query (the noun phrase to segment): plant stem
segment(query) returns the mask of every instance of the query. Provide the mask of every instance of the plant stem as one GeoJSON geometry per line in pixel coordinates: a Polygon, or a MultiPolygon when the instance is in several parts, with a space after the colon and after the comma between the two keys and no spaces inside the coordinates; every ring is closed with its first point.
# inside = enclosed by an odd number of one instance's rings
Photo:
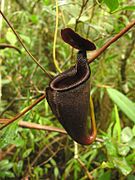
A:
{"type": "Polygon", "coordinates": [[[8,125],[12,123],[16,120],[18,119],[30,110],[45,98],[47,96],[44,94],[35,101],[28,107],[22,111],[22,112],[18,114],[14,117],[10,119],[7,123],[0,127],[0,130],[7,126],[8,125]]]}
{"type": "Polygon", "coordinates": [[[11,48],[15,49],[17,51],[21,54],[21,51],[16,47],[9,44],[0,43],[0,49],[11,48]]]}
{"type": "Polygon", "coordinates": [[[56,69],[60,74],[61,72],[61,70],[58,65],[58,61],[56,59],[56,42],[57,38],[58,24],[58,0],[54,0],[56,1],[56,20],[55,24],[56,22],[55,27],[54,39],[53,44],[53,61],[56,69]]]}
{"type": "MultiPolygon", "coordinates": [[[[35,123],[23,121],[21,121],[17,124],[21,127],[24,128],[34,129],[39,130],[43,130],[57,132],[64,134],[68,134],[67,133],[64,129],[60,128],[58,128],[50,126],[43,125],[35,123]]],[[[11,121],[9,120],[11,119],[0,119],[0,124],[5,124],[11,121]]]]}
{"type": "Polygon", "coordinates": [[[111,39],[106,43],[99,49],[96,51],[95,52],[91,57],[91,58],[88,59],[88,63],[90,64],[91,63],[101,54],[113,43],[119,39],[121,37],[135,25],[135,20],[134,20],[130,23],[123,29],[111,39]]]}

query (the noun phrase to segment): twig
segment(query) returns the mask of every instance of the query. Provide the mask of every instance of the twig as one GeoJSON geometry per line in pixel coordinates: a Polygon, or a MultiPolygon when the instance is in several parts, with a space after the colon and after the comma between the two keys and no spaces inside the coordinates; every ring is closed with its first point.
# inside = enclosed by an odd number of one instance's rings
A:
{"type": "Polygon", "coordinates": [[[5,109],[0,112],[0,116],[1,116],[12,106],[15,101],[14,98],[8,105],[5,109]]]}
{"type": "Polygon", "coordinates": [[[31,166],[33,166],[39,158],[45,151],[47,149],[53,144],[60,140],[60,139],[64,139],[65,137],[66,136],[62,136],[62,137],[53,138],[55,139],[42,149],[43,150],[39,152],[41,153],[37,153],[39,154],[36,156],[31,164],[31,166]]]}
{"type": "MultiPolygon", "coordinates": [[[[29,98],[27,97],[17,97],[19,98],[16,97],[14,98],[13,98],[9,104],[4,108],[6,109],[3,109],[0,113],[0,117],[13,105],[15,101],[19,101],[26,100],[29,98]]],[[[28,99],[31,100],[39,98],[41,95],[35,95],[37,96],[33,96],[28,99]]],[[[38,93],[42,94],[45,92],[41,92],[41,91],[38,93]]],[[[37,91],[36,90],[36,92],[37,92],[37,91]]]]}
{"type": "Polygon", "coordinates": [[[103,143],[105,141],[103,139],[95,137],[97,138],[95,140],[98,142],[103,143]]]}
{"type": "Polygon", "coordinates": [[[16,50],[20,53],[22,52],[16,47],[8,44],[2,44],[1,42],[0,47],[0,49],[11,48],[15,49],[16,50]]]}
{"type": "Polygon", "coordinates": [[[45,94],[40,97],[35,101],[28,107],[22,111],[22,112],[18,114],[14,117],[10,119],[7,123],[0,127],[0,130],[7,126],[8,125],[12,123],[16,120],[20,118],[22,116],[27,112],[30,110],[36,105],[43,100],[46,96],[45,94]]]}
{"type": "Polygon", "coordinates": [[[82,168],[83,170],[84,168],[85,173],[86,173],[88,178],[91,180],[93,179],[93,178],[85,165],[78,157],[77,160],[81,166],[82,168]]]}
{"type": "Polygon", "coordinates": [[[77,26],[79,22],[79,20],[82,14],[84,9],[88,2],[88,0],[84,1],[86,0],[82,0],[82,4],[81,9],[78,16],[76,20],[75,29],[74,27],[75,31],[77,30],[77,26]]]}
{"type": "Polygon", "coordinates": [[[40,157],[41,157],[42,153],[43,155],[45,151],[52,145],[58,141],[59,141],[65,138],[65,136],[61,136],[63,137],[58,137],[53,139],[47,146],[43,147],[43,149],[38,152],[37,155],[33,160],[26,168],[25,173],[25,177],[22,179],[28,178],[30,173],[29,171],[32,170],[29,168],[32,168],[40,157]]]}
{"type": "Polygon", "coordinates": [[[42,125],[34,123],[27,122],[23,121],[20,121],[19,124],[19,126],[26,128],[33,129],[41,130],[45,130],[49,131],[58,132],[63,134],[67,134],[67,133],[64,129],[60,128],[53,127],[49,126],[42,125]]]}
{"type": "Polygon", "coordinates": [[[36,58],[31,54],[27,48],[18,34],[14,28],[10,23],[3,13],[2,13],[1,9],[0,12],[4,19],[12,30],[16,36],[18,40],[21,44],[27,53],[34,61],[44,72],[47,76],[48,77],[51,79],[52,79],[51,75],[41,66],[36,58]]]}
{"type": "MultiPolygon", "coordinates": [[[[60,148],[59,148],[54,152],[52,154],[48,159],[43,162],[42,162],[39,164],[37,165],[41,167],[42,166],[49,162],[52,158],[53,160],[53,157],[55,157],[57,153],[61,151],[63,148],[64,147],[60,148]]],[[[52,149],[51,151],[49,147],[48,149],[52,152],[52,149]]]]}
{"type": "MultiPolygon", "coordinates": [[[[67,133],[64,129],[60,128],[57,128],[55,127],[42,125],[35,123],[23,121],[19,121],[21,122],[18,122],[18,124],[20,127],[32,129],[41,130],[49,131],[58,132],[63,134],[67,134],[67,133]]],[[[0,119],[0,124],[5,124],[9,122],[11,120],[9,119],[0,119]]],[[[103,143],[104,141],[104,140],[100,138],[96,138],[96,141],[99,142],[103,143]]]]}
{"type": "MultiPolygon", "coordinates": [[[[64,129],[60,128],[57,128],[55,127],[42,125],[35,123],[28,122],[24,121],[20,121],[18,124],[20,127],[27,128],[31,129],[44,130],[50,131],[57,132],[65,134],[67,134],[67,133],[64,129]]],[[[0,119],[0,124],[5,124],[11,121],[9,120],[11,119],[0,119]]]]}
{"type": "Polygon", "coordinates": [[[80,160],[78,153],[78,145],[74,140],[74,159],[76,159],[79,163],[81,166],[83,170],[84,168],[84,170],[87,175],[87,177],[91,180],[93,179],[87,168],[84,163],[80,160]]]}
{"type": "Polygon", "coordinates": [[[88,59],[88,63],[90,64],[91,63],[101,54],[106,50],[104,49],[107,49],[110,45],[116,41],[121,37],[130,29],[135,25],[135,20],[130,23],[123,29],[111,39],[99,49],[96,51],[95,52],[91,57],[91,58],[88,59]]]}

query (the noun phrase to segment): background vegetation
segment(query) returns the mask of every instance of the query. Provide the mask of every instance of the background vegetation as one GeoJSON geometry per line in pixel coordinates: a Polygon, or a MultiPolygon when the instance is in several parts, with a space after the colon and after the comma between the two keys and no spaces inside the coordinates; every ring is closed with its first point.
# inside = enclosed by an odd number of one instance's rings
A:
{"type": "MultiPolygon", "coordinates": [[[[38,179],[90,179],[107,180],[126,179],[131,180],[135,179],[135,103],[135,50],[134,46],[135,40],[135,30],[133,27],[129,32],[116,42],[97,59],[90,65],[91,69],[91,93],[94,101],[96,120],[99,140],[88,146],[84,146],[78,145],[78,149],[79,159],[74,158],[74,154],[75,148],[73,140],[68,136],[60,133],[27,129],[18,126],[18,121],[3,129],[0,133],[1,138],[0,141],[0,179],[19,179],[23,178],[38,179]]],[[[56,47],[56,56],[59,67],[63,71],[72,66],[76,60],[76,50],[72,50],[68,45],[63,42],[60,36],[60,31],[62,28],[69,27],[75,30],[84,37],[91,39],[96,45],[98,50],[108,40],[116,34],[135,18],[135,1],[117,0],[59,0],[58,5],[59,11],[57,15],[59,20],[56,47]]],[[[12,49],[6,49],[0,50],[0,59],[1,67],[0,67],[2,98],[0,102],[0,116],[3,118],[11,118],[26,107],[30,105],[40,94],[45,92],[46,87],[48,86],[49,80],[44,74],[42,70],[35,64],[27,54],[3,19],[2,22],[0,43],[5,43],[13,45],[17,47],[21,50],[21,54],[12,49]]],[[[58,74],[53,61],[53,46],[56,21],[56,2],[52,0],[28,0],[24,1],[18,0],[3,0],[4,4],[3,10],[6,16],[12,24],[32,54],[39,59],[41,65],[54,75],[58,74]]],[[[26,115],[20,119],[27,122],[34,122],[39,124],[62,127],[52,113],[45,99],[26,115]]],[[[92,53],[88,53],[89,58],[92,53]]]]}

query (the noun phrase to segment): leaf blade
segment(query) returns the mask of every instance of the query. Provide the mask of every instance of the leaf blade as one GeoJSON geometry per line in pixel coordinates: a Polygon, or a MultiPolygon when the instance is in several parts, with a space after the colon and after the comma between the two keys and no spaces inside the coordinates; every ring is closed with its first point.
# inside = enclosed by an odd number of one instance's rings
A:
{"type": "Polygon", "coordinates": [[[107,90],[108,94],[111,99],[123,112],[129,119],[135,123],[135,106],[133,102],[127,98],[127,97],[117,90],[112,88],[107,88],[107,90]]]}
{"type": "Polygon", "coordinates": [[[104,2],[110,10],[112,12],[116,10],[119,6],[119,1],[117,0],[104,0],[104,2]]]}

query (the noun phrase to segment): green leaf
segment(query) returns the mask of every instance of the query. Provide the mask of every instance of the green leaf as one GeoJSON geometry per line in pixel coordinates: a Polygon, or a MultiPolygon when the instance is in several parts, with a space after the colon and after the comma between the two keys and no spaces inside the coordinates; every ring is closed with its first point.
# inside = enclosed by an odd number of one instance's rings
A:
{"type": "Polygon", "coordinates": [[[120,141],[121,129],[119,116],[117,107],[116,104],[114,108],[115,112],[115,118],[116,122],[113,129],[113,137],[118,140],[119,143],[120,141]]]}
{"type": "Polygon", "coordinates": [[[23,161],[21,160],[17,162],[15,162],[14,161],[13,170],[17,176],[20,176],[23,170],[23,161]]]}
{"type": "MultiPolygon", "coordinates": [[[[88,21],[89,19],[89,17],[87,16],[81,16],[79,20],[79,21],[84,22],[88,21]]],[[[76,18],[74,17],[70,19],[68,23],[68,25],[74,25],[76,22],[76,18]]]]}
{"type": "Polygon", "coordinates": [[[20,35],[20,36],[24,41],[25,42],[28,44],[30,44],[31,40],[30,40],[29,36],[28,36],[21,34],[20,35]]]}
{"type": "Polygon", "coordinates": [[[112,12],[118,8],[119,6],[119,1],[117,0],[104,0],[104,2],[110,10],[112,12]]]}
{"type": "Polygon", "coordinates": [[[3,129],[0,135],[0,140],[1,138],[0,143],[0,148],[4,148],[6,145],[10,144],[14,144],[14,140],[17,134],[18,128],[18,121],[15,121],[15,122],[8,126],[3,129]]]}
{"type": "Polygon", "coordinates": [[[129,175],[127,178],[127,180],[135,180],[135,175],[129,175]]]}
{"type": "Polygon", "coordinates": [[[114,167],[113,163],[109,162],[102,162],[101,166],[99,167],[104,168],[110,168],[108,169],[114,168],[114,167]]]}
{"type": "Polygon", "coordinates": [[[132,129],[133,134],[135,137],[135,124],[132,129]]]}
{"type": "Polygon", "coordinates": [[[129,153],[130,149],[130,147],[126,144],[119,144],[118,147],[118,151],[119,155],[125,156],[129,153]]]}
{"type": "Polygon", "coordinates": [[[57,165],[54,169],[54,173],[56,180],[58,178],[59,174],[59,168],[58,170],[57,165]]]}
{"type": "Polygon", "coordinates": [[[43,1],[46,6],[50,4],[50,0],[45,0],[43,1]]]}
{"type": "Polygon", "coordinates": [[[9,79],[2,79],[2,85],[5,85],[10,83],[12,81],[9,79]]]}
{"type": "Polygon", "coordinates": [[[133,138],[129,141],[128,145],[133,149],[135,149],[135,138],[133,138]]]}
{"type": "Polygon", "coordinates": [[[11,44],[14,45],[15,45],[15,44],[17,41],[16,37],[12,31],[11,33],[10,29],[8,32],[7,30],[6,37],[7,41],[11,44]]]}
{"type": "Polygon", "coordinates": [[[9,162],[9,160],[2,160],[0,163],[0,171],[6,171],[12,168],[13,167],[13,163],[9,162]]]}
{"type": "Polygon", "coordinates": [[[135,106],[133,102],[127,98],[127,97],[117,90],[112,88],[107,88],[107,91],[109,95],[112,100],[123,112],[128,118],[134,122],[135,122],[135,106]]]}
{"type": "Polygon", "coordinates": [[[133,138],[133,134],[131,128],[129,127],[125,127],[122,131],[121,135],[121,139],[123,143],[127,143],[128,142],[133,138]]]}
{"type": "Polygon", "coordinates": [[[114,122],[110,123],[110,124],[107,130],[107,134],[110,139],[112,136],[112,131],[114,124],[114,122]]]}
{"type": "Polygon", "coordinates": [[[30,18],[32,22],[32,23],[37,24],[38,24],[39,20],[39,17],[36,15],[31,15],[30,18]]]}
{"type": "Polygon", "coordinates": [[[121,158],[116,157],[118,158],[113,158],[113,162],[115,167],[119,169],[121,170],[119,171],[121,171],[123,175],[127,176],[132,170],[132,169],[128,164],[125,158],[123,158],[119,157],[121,158]]]}
{"type": "Polygon", "coordinates": [[[34,168],[34,175],[36,176],[35,179],[40,179],[40,176],[43,176],[43,169],[41,167],[37,166],[34,168]]]}
{"type": "Polygon", "coordinates": [[[11,142],[14,144],[18,147],[23,147],[25,143],[25,140],[20,136],[18,134],[16,138],[15,136],[15,139],[11,142]]]}
{"type": "Polygon", "coordinates": [[[120,9],[121,10],[130,10],[134,11],[135,10],[135,6],[125,6],[120,9]]]}
{"type": "Polygon", "coordinates": [[[1,171],[0,173],[0,177],[3,179],[7,179],[12,178],[13,180],[15,176],[14,176],[13,172],[9,171],[1,171]]]}
{"type": "Polygon", "coordinates": [[[22,157],[25,158],[29,156],[32,151],[32,148],[27,149],[23,154],[22,157]]]}
{"type": "Polygon", "coordinates": [[[1,160],[0,163],[0,170],[1,168],[2,167],[9,163],[9,160],[1,160]]]}
{"type": "Polygon", "coordinates": [[[110,180],[111,178],[111,172],[109,171],[105,172],[97,179],[100,180],[110,180]]]}
{"type": "Polygon", "coordinates": [[[115,147],[113,143],[110,141],[106,141],[105,144],[107,151],[108,155],[111,156],[117,156],[117,152],[115,147]]]}
{"type": "Polygon", "coordinates": [[[131,153],[126,157],[127,162],[129,162],[131,164],[135,164],[135,152],[131,153]]]}
{"type": "Polygon", "coordinates": [[[72,169],[74,164],[74,159],[72,158],[67,162],[65,172],[65,177],[69,177],[68,176],[72,169]]]}

